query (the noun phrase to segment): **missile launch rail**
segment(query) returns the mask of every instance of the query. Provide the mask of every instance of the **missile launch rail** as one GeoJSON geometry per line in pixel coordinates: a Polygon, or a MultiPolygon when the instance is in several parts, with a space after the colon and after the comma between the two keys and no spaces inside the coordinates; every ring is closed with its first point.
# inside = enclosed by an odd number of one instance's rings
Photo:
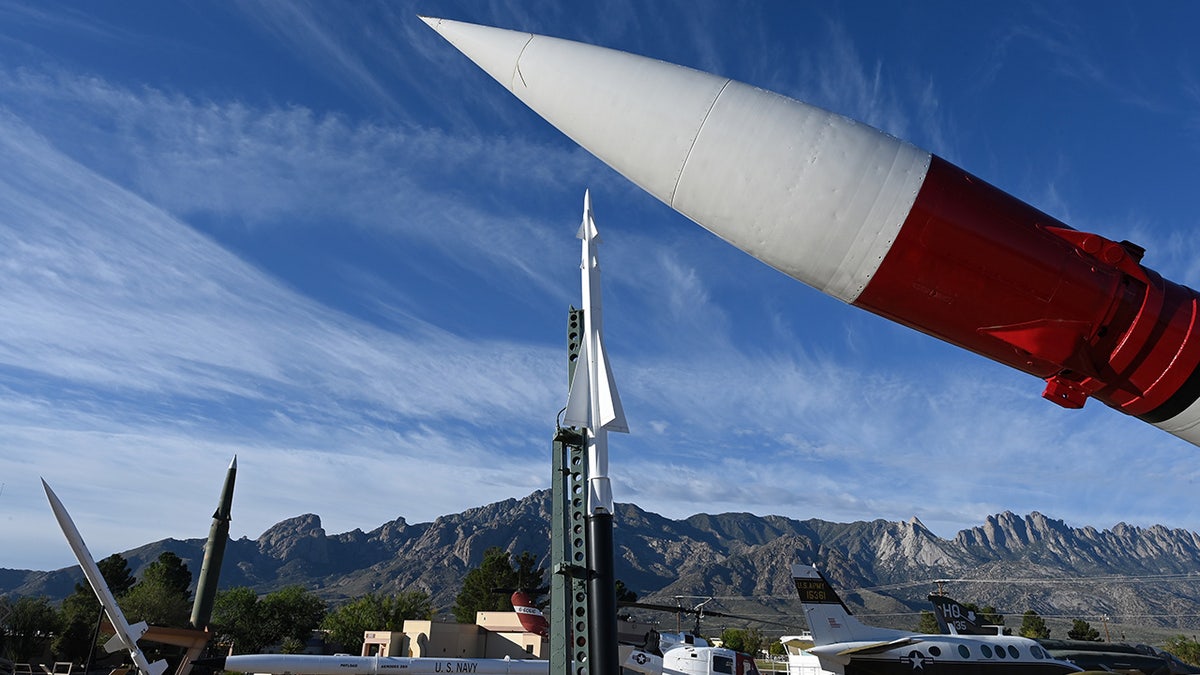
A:
{"type": "MultiPolygon", "coordinates": [[[[581,432],[573,428],[564,428],[556,424],[552,455],[552,519],[550,605],[550,673],[572,674],[572,661],[580,668],[572,675],[588,675],[591,661],[590,638],[591,633],[586,563],[587,557],[587,539],[584,528],[587,508],[585,498],[588,475],[585,440],[581,432]],[[573,631],[578,637],[574,640],[569,639],[573,631]]],[[[568,314],[567,338],[568,356],[568,384],[573,379],[580,352],[583,329],[583,311],[572,307],[568,314]]]]}

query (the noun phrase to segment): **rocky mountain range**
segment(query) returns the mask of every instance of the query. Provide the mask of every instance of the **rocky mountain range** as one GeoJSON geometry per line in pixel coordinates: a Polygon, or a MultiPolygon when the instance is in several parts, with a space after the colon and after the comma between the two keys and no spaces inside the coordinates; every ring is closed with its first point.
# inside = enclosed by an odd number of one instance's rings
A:
{"type": "MultiPolygon", "coordinates": [[[[675,521],[628,504],[618,504],[616,518],[617,578],[649,602],[694,604],[713,596],[707,609],[781,622],[798,630],[804,626],[788,568],[793,561],[814,561],[840,590],[851,609],[873,623],[914,628],[920,611],[930,609],[926,597],[941,582],[945,593],[963,601],[994,606],[1017,627],[1025,610],[1038,611],[1052,627],[1080,617],[1130,638],[1152,634],[1192,634],[1200,620],[1200,534],[1180,529],[1119,525],[1106,530],[1073,527],[1035,512],[1023,517],[1005,511],[947,540],[936,536],[918,520],[839,523],[743,513],[701,514],[675,521]]],[[[450,608],[465,573],[478,564],[488,546],[547,556],[550,512],[549,491],[539,491],[519,500],[513,498],[415,525],[400,517],[369,532],[325,533],[318,515],[308,514],[284,520],[254,539],[244,538],[228,542],[220,587],[248,586],[262,592],[300,583],[333,603],[358,595],[420,589],[430,594],[436,607],[450,608]]],[[[81,575],[76,567],[53,571],[0,570],[0,594],[67,596],[81,575]]],[[[166,539],[123,553],[136,574],[163,551],[176,552],[196,574],[202,561],[204,539],[166,539]]]]}

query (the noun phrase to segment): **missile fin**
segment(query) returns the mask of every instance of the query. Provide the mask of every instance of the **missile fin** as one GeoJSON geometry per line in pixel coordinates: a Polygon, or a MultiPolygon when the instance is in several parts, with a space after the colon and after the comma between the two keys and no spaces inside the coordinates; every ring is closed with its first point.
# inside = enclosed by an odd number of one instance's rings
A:
{"type": "Polygon", "coordinates": [[[103,646],[105,652],[110,654],[126,648],[126,646],[120,635],[113,635],[103,646]]]}
{"type": "Polygon", "coordinates": [[[597,422],[599,427],[610,431],[627,433],[629,431],[615,383],[602,340],[597,340],[598,347],[597,362],[602,375],[597,381],[598,393],[597,409],[599,414],[597,422]]]}
{"type": "Polygon", "coordinates": [[[567,405],[564,415],[564,423],[570,426],[586,428],[591,428],[591,411],[589,367],[588,342],[585,338],[582,343],[569,391],[567,405]]]}

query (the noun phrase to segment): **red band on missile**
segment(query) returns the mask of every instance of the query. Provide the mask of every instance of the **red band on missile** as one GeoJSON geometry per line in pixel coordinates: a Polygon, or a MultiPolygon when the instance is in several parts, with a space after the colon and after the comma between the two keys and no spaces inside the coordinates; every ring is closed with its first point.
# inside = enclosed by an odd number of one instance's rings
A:
{"type": "Polygon", "coordinates": [[[1043,396],[1065,407],[1081,407],[1088,396],[1151,422],[1167,420],[1200,397],[1200,338],[1197,293],[1140,266],[1141,248],[1127,242],[1113,242],[1099,235],[1077,231],[934,155],[926,180],[894,244],[855,305],[1048,381],[1043,396]]]}

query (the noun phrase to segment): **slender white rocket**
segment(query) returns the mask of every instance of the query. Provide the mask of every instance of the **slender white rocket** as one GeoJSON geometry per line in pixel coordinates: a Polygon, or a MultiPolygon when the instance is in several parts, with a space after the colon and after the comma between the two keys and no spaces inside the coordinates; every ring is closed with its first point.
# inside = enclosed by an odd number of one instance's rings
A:
{"type": "Polygon", "coordinates": [[[90,585],[101,603],[116,633],[105,645],[106,652],[113,652],[124,647],[129,651],[134,664],[143,675],[161,675],[167,667],[167,662],[163,659],[150,664],[137,645],[137,639],[146,632],[148,625],[143,621],[131,626],[125,618],[81,536],[61,501],[43,479],[42,484],[55,516],[90,585]]]}
{"type": "Polygon", "coordinates": [[[564,418],[565,424],[587,428],[587,454],[589,462],[588,514],[613,513],[613,500],[608,470],[607,431],[628,433],[628,428],[604,347],[600,271],[596,249],[600,241],[593,217],[589,191],[585,191],[583,220],[577,235],[582,241],[581,268],[582,303],[584,322],[579,361],[574,372],[564,418]]]}

